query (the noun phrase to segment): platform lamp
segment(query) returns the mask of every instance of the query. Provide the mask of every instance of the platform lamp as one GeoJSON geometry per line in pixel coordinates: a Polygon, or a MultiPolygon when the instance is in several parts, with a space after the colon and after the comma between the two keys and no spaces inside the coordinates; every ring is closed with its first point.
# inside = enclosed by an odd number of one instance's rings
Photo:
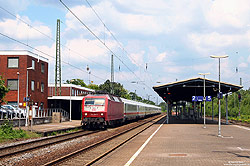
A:
{"type": "Polygon", "coordinates": [[[211,58],[218,58],[219,60],[219,92],[218,96],[219,110],[219,114],[218,129],[218,137],[221,137],[221,104],[220,103],[221,94],[220,90],[221,92],[220,85],[220,59],[222,58],[226,58],[229,56],[227,55],[218,56],[214,55],[210,55],[211,58]]]}
{"type": "Polygon", "coordinates": [[[19,129],[20,127],[20,123],[21,111],[19,109],[19,74],[21,73],[17,72],[18,79],[17,86],[18,86],[17,91],[17,108],[19,112],[19,129]]]}
{"type": "Polygon", "coordinates": [[[205,107],[206,100],[205,89],[205,76],[211,74],[209,73],[198,73],[199,75],[203,75],[204,77],[204,97],[203,98],[204,104],[203,108],[204,106],[204,118],[203,116],[204,120],[204,124],[203,128],[206,128],[205,113],[205,109],[206,105],[205,107]]]}

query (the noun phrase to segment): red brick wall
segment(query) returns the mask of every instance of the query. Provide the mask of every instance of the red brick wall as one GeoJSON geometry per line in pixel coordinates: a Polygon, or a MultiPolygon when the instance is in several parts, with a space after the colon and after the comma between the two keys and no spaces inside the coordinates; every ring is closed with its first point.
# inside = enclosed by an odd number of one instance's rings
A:
{"type": "MultiPolygon", "coordinates": [[[[70,96],[70,87],[61,87],[61,96],[70,96]]],[[[53,87],[48,87],[48,96],[55,96],[55,88],[53,87]]],[[[91,93],[89,91],[83,90],[76,88],[72,87],[72,89],[76,90],[80,90],[79,91],[77,96],[81,96],[83,95],[80,95],[80,91],[88,92],[91,93]]],[[[75,94],[71,96],[76,96],[75,94]]],[[[87,95],[86,93],[85,95],[87,95]]],[[[76,91],[75,92],[76,94],[76,91]]]]}
{"type": "MultiPolygon", "coordinates": [[[[7,85],[7,79],[18,79],[17,71],[18,73],[19,71],[19,102],[23,104],[23,100],[26,95],[27,71],[27,67],[31,67],[32,65],[32,59],[35,60],[35,70],[29,70],[29,89],[28,94],[31,95],[31,100],[35,101],[33,102],[38,102],[39,107],[42,101],[44,104],[44,108],[47,108],[48,85],[48,63],[43,61],[39,60],[33,57],[25,55],[0,55],[0,73],[4,78],[6,82],[6,87],[7,85]],[[19,68],[15,68],[11,69],[7,66],[8,61],[8,57],[19,57],[19,68]],[[31,80],[35,80],[35,90],[31,92],[31,80]],[[45,67],[44,73],[41,73],[41,63],[44,63],[45,67]],[[44,91],[42,94],[41,89],[41,82],[45,83],[44,84],[44,91]],[[39,82],[39,87],[37,90],[37,82],[39,82]]],[[[17,100],[17,90],[10,90],[6,95],[5,100],[9,102],[16,102],[17,100]]]]}

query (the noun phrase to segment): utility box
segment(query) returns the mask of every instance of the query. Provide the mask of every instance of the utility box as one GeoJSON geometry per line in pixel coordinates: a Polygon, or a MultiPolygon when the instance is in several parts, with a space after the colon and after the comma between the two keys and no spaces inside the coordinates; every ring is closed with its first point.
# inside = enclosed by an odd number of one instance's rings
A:
{"type": "Polygon", "coordinates": [[[61,117],[62,119],[61,112],[53,112],[52,115],[52,123],[61,123],[61,117]]]}

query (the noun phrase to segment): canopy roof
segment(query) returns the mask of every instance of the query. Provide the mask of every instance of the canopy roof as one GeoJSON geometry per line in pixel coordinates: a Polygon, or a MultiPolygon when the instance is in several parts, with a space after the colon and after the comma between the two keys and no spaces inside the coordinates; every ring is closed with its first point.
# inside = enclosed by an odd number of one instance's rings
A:
{"type": "MultiPolygon", "coordinates": [[[[192,101],[192,96],[203,96],[204,94],[204,78],[197,77],[199,78],[193,78],[181,81],[155,86],[153,88],[163,99],[165,101],[177,102],[180,101],[192,101]]],[[[219,90],[219,82],[214,80],[206,79],[205,80],[206,96],[209,96],[216,97],[219,90]]],[[[221,86],[221,92],[224,94],[231,92],[235,92],[242,88],[242,86],[238,85],[231,84],[223,82],[220,82],[221,86]]]]}

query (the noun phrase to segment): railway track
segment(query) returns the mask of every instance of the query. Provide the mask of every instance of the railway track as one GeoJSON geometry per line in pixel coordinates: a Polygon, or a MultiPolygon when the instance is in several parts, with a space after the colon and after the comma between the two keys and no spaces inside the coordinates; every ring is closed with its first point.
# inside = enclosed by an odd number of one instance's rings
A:
{"type": "Polygon", "coordinates": [[[151,119],[141,124],[139,124],[131,128],[124,131],[122,131],[116,134],[103,139],[90,145],[77,150],[77,151],[71,153],[63,156],[47,163],[43,165],[45,166],[56,165],[91,165],[93,164],[105,156],[113,151],[133,138],[160,120],[165,117],[165,115],[163,116],[158,116],[151,119]]]}
{"type": "Polygon", "coordinates": [[[48,137],[40,139],[34,140],[27,142],[13,145],[9,146],[1,147],[0,150],[0,158],[6,157],[10,157],[17,154],[33,150],[45,147],[51,145],[59,143],[73,139],[83,136],[89,135],[95,133],[99,131],[87,131],[81,130],[79,131],[73,132],[55,136],[48,137]]]}

